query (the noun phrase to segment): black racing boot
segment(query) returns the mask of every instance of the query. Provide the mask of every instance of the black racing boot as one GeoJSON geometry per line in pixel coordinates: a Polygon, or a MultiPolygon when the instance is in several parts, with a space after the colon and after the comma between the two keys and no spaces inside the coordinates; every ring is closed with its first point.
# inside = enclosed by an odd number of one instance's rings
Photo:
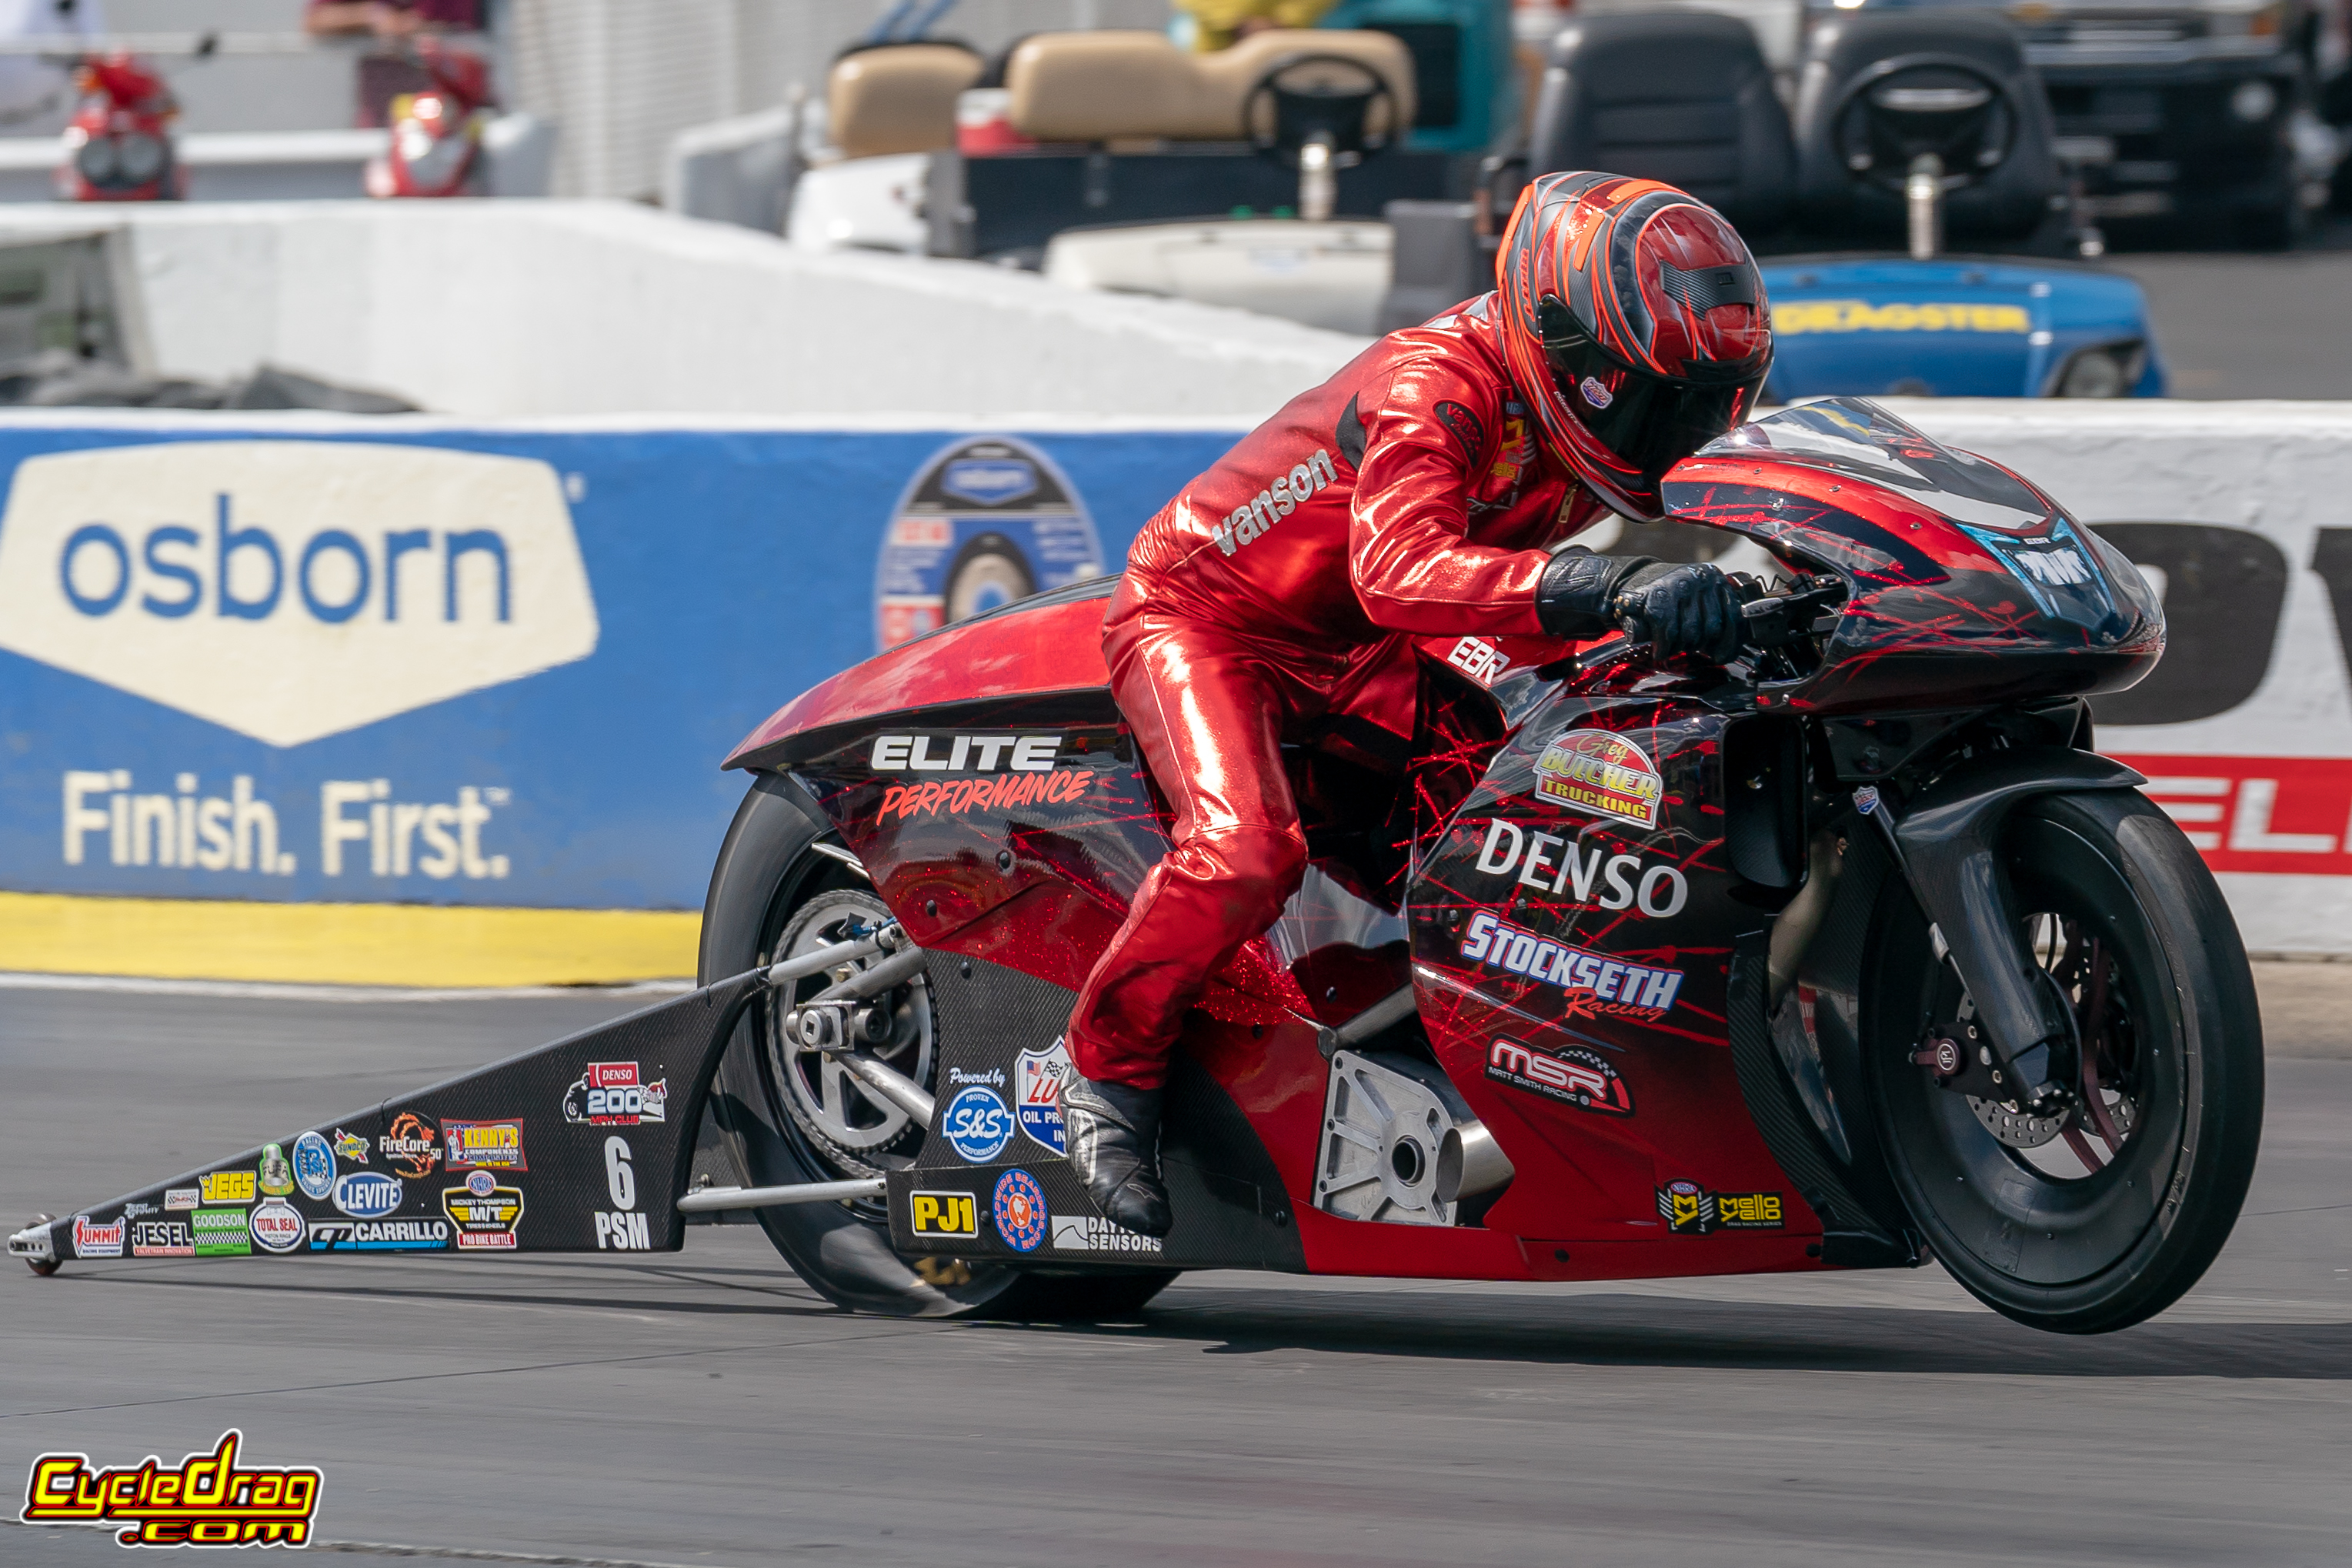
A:
{"type": "Polygon", "coordinates": [[[1104,1217],[1129,1230],[1153,1237],[1165,1237],[1173,1226],[1169,1197],[1159,1166],[1159,1142],[1162,1093],[1114,1083],[1092,1081],[1074,1074],[1059,1094],[1069,1162],[1104,1217]]]}

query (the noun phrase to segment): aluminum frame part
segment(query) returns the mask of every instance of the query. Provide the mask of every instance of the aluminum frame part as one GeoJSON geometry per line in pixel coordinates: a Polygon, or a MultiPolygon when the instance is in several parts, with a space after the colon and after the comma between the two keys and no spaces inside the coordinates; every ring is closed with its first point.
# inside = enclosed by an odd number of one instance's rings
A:
{"type": "Polygon", "coordinates": [[[1338,1026],[1317,1026],[1318,1048],[1328,1061],[1340,1049],[1375,1036],[1414,1014],[1417,1005],[1413,988],[1407,984],[1338,1026]]]}
{"type": "Polygon", "coordinates": [[[887,1184],[884,1178],[877,1178],[753,1188],[733,1187],[709,1187],[688,1193],[678,1199],[677,1206],[680,1213],[728,1212],[765,1207],[878,1198],[884,1196],[887,1184]]]}
{"type": "Polygon", "coordinates": [[[862,1052],[844,1049],[828,1054],[849,1072],[928,1129],[935,1118],[936,1099],[914,1081],[876,1058],[862,1052]]]}
{"type": "Polygon", "coordinates": [[[1314,1207],[1340,1217],[1384,1223],[1450,1226],[1462,1223],[1462,1204],[1504,1186],[1515,1173],[1507,1158],[1435,1067],[1407,1058],[1341,1050],[1332,1057],[1313,1199],[1314,1207]]]}
{"type": "Polygon", "coordinates": [[[9,1255],[23,1259],[31,1265],[56,1265],[58,1258],[52,1232],[55,1221],[45,1221],[12,1234],[6,1246],[9,1255]]]}

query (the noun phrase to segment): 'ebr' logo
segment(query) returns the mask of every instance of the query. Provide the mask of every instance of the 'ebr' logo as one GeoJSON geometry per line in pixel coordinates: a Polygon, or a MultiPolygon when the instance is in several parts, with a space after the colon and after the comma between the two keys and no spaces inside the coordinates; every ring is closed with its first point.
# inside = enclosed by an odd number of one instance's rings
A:
{"type": "Polygon", "coordinates": [[[0,647],[181,710],[275,745],[290,746],[586,657],[597,644],[597,617],[558,475],[538,460],[370,442],[241,441],[157,443],[36,457],[17,465],[0,526],[0,647]]]}

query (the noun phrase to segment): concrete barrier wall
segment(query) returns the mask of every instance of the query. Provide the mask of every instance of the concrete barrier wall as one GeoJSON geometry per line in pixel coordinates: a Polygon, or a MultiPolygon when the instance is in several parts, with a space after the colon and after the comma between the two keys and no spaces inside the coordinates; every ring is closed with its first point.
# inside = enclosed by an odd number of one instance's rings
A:
{"type": "MultiPolygon", "coordinates": [[[[692,908],[741,783],[714,765],[759,717],[820,678],[939,619],[948,578],[976,551],[1017,558],[1040,587],[1120,561],[1136,527],[1245,427],[1244,421],[1025,420],[992,430],[946,418],[520,422],[58,414],[0,425],[0,885],[16,890],[575,907],[692,908]],[[927,509],[912,500],[925,475],[964,500],[927,509]]],[[[2343,629],[2352,623],[2352,408],[2326,405],[1916,404],[1901,410],[1932,433],[2018,467],[2143,563],[2166,593],[2172,651],[2147,684],[2100,703],[2102,748],[2137,765],[2221,875],[2252,948],[2352,952],[2352,691],[2343,629]]]]}
{"type": "Polygon", "coordinates": [[[143,207],[134,212],[0,207],[0,237],[83,233],[118,222],[128,226],[161,368],[211,378],[241,374],[260,361],[394,393],[434,411],[474,418],[646,413],[842,416],[908,410],[985,419],[1034,414],[1156,416],[1257,416],[1326,376],[1361,348],[1363,340],[1190,302],[1079,292],[994,267],[877,255],[801,253],[777,238],[618,203],[474,202],[143,207]]]}
{"type": "Polygon", "coordinates": [[[483,427],[410,416],[74,415],[0,424],[0,889],[177,898],[695,910],[744,779],[718,770],[729,749],[784,700],[894,640],[937,623],[959,563],[982,562],[964,591],[984,603],[1021,573],[1044,588],[1117,566],[1137,526],[1230,443],[1235,427],[1075,428],[1032,421],[1019,439],[919,421],[896,427],[483,427]],[[958,512],[910,500],[928,473],[958,512]]]}
{"type": "Polygon", "coordinates": [[[2352,952],[2352,405],[2288,402],[2064,404],[1886,400],[1937,438],[1991,457],[2036,480],[2081,521],[2098,528],[2162,584],[2171,640],[2163,664],[2139,689],[2103,701],[2099,746],[2151,775],[2149,793],[2191,834],[2219,874],[2252,949],[2352,952]]]}

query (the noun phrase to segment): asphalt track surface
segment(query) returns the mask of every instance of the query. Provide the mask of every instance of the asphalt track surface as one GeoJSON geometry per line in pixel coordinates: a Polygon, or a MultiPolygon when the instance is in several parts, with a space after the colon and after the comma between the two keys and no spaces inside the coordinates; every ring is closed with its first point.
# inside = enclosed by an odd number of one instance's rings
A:
{"type": "Polygon", "coordinates": [[[2168,369],[2171,396],[2189,399],[2352,399],[2352,316],[2344,303],[2352,296],[2352,218],[2337,218],[2301,249],[2276,255],[2140,251],[2111,254],[2101,265],[2137,279],[2146,289],[2156,339],[2168,369]]]}
{"type": "MultiPolygon", "coordinates": [[[[1310,1280],[1231,1274],[1188,1276],[1134,1322],[1076,1329],[1010,1323],[916,1325],[841,1315],[802,1287],[751,1229],[698,1228],[682,1254],[645,1258],[145,1261],[0,1271],[0,1482],[12,1489],[38,1452],[79,1448],[110,1465],[207,1448],[234,1424],[254,1461],[323,1468],[322,1540],[402,1547],[401,1555],[700,1564],[2337,1564],[2352,1559],[2352,965],[2275,966],[2267,1142],[2245,1219],[2206,1283],[2157,1323],[2094,1341],[2039,1335],[1979,1309],[1937,1271],[1560,1288],[1310,1280]]],[[[601,997],[382,1003],[0,989],[0,1215],[82,1204],[596,1021],[625,1005],[601,997]]],[[[0,1526],[0,1564],[118,1563],[104,1532],[0,1526]]]]}

